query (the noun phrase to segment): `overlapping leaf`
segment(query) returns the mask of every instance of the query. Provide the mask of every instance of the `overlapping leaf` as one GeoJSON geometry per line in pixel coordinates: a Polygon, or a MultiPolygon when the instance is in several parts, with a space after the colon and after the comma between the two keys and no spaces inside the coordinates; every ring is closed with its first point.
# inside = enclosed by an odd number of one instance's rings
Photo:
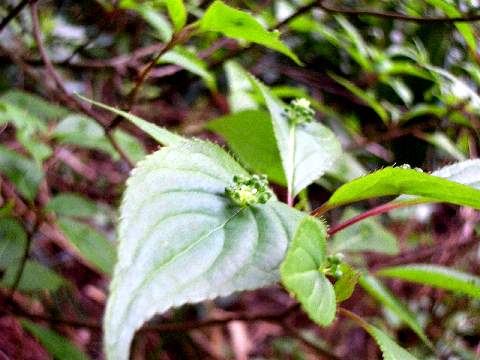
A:
{"type": "Polygon", "coordinates": [[[281,276],[283,285],[295,296],[311,319],[323,326],[329,325],[334,320],[336,309],[336,301],[334,288],[325,275],[323,271],[327,266],[326,245],[326,229],[324,224],[314,218],[309,217],[304,219],[300,224],[296,232],[281,269],[281,276]]]}
{"type": "Polygon", "coordinates": [[[225,196],[225,188],[231,185],[233,175],[246,175],[245,171],[226,153],[216,145],[198,141],[185,141],[173,146],[164,148],[149,156],[139,164],[128,181],[121,209],[121,220],[119,228],[119,252],[105,318],[105,343],[108,359],[122,360],[127,359],[131,340],[136,329],[156,313],[161,313],[172,307],[229,294],[235,291],[258,288],[278,281],[278,269],[297,224],[304,215],[273,199],[263,205],[240,208],[225,196]]]}

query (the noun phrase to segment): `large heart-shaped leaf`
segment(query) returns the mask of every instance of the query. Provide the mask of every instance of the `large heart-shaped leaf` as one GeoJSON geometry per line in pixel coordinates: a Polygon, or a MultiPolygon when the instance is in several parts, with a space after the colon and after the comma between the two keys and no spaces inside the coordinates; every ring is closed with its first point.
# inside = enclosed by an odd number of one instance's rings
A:
{"type": "Polygon", "coordinates": [[[297,126],[294,134],[293,149],[289,140],[290,134],[290,127],[288,119],[284,115],[285,105],[282,101],[272,94],[268,88],[255,78],[250,77],[253,85],[262,95],[270,113],[274,132],[281,158],[284,171],[287,176],[287,180],[293,196],[297,195],[300,191],[322,176],[326,171],[331,169],[334,163],[341,154],[341,147],[339,142],[333,132],[318,122],[313,122],[297,126]]]}
{"type": "Polygon", "coordinates": [[[163,148],[139,163],[129,179],[121,208],[121,219],[119,229],[119,251],[105,317],[105,342],[108,359],[122,360],[127,359],[130,345],[135,330],[156,313],[161,313],[172,307],[225,295],[242,290],[253,289],[271,284],[278,280],[278,269],[294,231],[303,214],[273,199],[262,205],[239,207],[225,195],[225,187],[232,186],[233,175],[247,175],[246,171],[217,145],[199,141],[185,141],[174,146],[163,148]]]}
{"type": "Polygon", "coordinates": [[[297,230],[284,262],[281,267],[281,276],[283,285],[295,296],[311,319],[323,326],[329,325],[334,320],[336,309],[336,300],[334,288],[325,275],[324,270],[328,266],[326,250],[326,228],[324,224],[315,218],[308,217],[301,222],[297,230]]]}

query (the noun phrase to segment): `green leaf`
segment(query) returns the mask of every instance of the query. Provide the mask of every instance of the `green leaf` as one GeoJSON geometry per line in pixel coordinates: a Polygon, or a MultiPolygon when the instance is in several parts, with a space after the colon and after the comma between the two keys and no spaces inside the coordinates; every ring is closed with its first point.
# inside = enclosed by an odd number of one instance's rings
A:
{"type": "Polygon", "coordinates": [[[344,185],[336,190],[324,207],[328,209],[350,203],[375,197],[404,194],[421,196],[425,198],[417,201],[422,202],[434,201],[450,203],[463,206],[467,206],[480,209],[480,191],[468,186],[441,178],[442,177],[427,174],[417,170],[401,168],[388,167],[354,180],[344,185]]]}
{"type": "Polygon", "coordinates": [[[457,161],[461,161],[466,159],[466,157],[455,145],[444,133],[437,131],[432,134],[428,134],[424,137],[427,141],[436,146],[442,150],[452,158],[457,161]]]}
{"type": "Polygon", "coordinates": [[[114,113],[123,117],[138,127],[153,138],[158,142],[163,145],[168,146],[177,144],[185,139],[181,136],[167,130],[154,124],[144,120],[134,115],[129,113],[109,106],[92,100],[77,94],[80,98],[95,105],[99,107],[110,111],[114,113]]]}
{"type": "Polygon", "coordinates": [[[0,269],[4,270],[5,269],[19,261],[23,256],[27,242],[27,235],[22,225],[18,220],[11,218],[0,218],[0,269]]]}
{"type": "MultiPolygon", "coordinates": [[[[17,289],[24,292],[43,291],[48,291],[55,292],[62,286],[68,284],[67,280],[62,277],[52,270],[35,261],[27,260],[20,279],[17,289]]],[[[20,262],[13,264],[7,268],[0,284],[0,286],[8,288],[12,287],[17,277],[18,272],[20,269],[20,262]]]]}
{"type": "Polygon", "coordinates": [[[251,95],[252,87],[248,74],[236,61],[228,61],[225,65],[225,71],[229,88],[228,101],[230,110],[234,113],[245,110],[254,110],[258,109],[258,105],[251,95]]]}
{"type": "Polygon", "coordinates": [[[90,264],[95,268],[106,274],[110,275],[112,274],[116,258],[115,249],[113,243],[91,227],[83,223],[67,218],[60,218],[58,221],[60,228],[65,235],[73,245],[80,255],[90,264]]]}
{"type": "Polygon", "coordinates": [[[372,94],[369,93],[358,87],[350,81],[346,79],[332,73],[329,73],[329,76],[333,78],[336,81],[362,100],[369,106],[373,109],[385,124],[388,124],[389,120],[389,116],[387,112],[379,102],[375,98],[372,94]]]}
{"type": "MultiPolygon", "coordinates": [[[[454,24],[458,31],[460,32],[468,46],[476,53],[477,48],[476,37],[474,29],[471,25],[466,22],[456,22],[454,24]]],[[[463,15],[457,8],[455,4],[451,4],[447,1],[443,0],[428,0],[426,1],[436,8],[441,9],[447,16],[452,17],[458,17],[463,15]]]]}
{"type": "Polygon", "coordinates": [[[123,360],[128,358],[128,351],[135,330],[156,313],[161,313],[173,307],[226,295],[233,292],[265,286],[278,281],[278,269],[297,224],[304,215],[272,198],[266,204],[239,207],[225,195],[225,189],[233,184],[233,176],[238,175],[247,175],[246,171],[217,145],[195,140],[163,148],[149,156],[134,169],[128,181],[120,212],[118,261],[116,265],[105,317],[105,342],[108,359],[123,360]]]}
{"type": "Polygon", "coordinates": [[[391,311],[400,319],[410,327],[428,346],[432,346],[421,326],[417,320],[414,314],[411,313],[409,309],[405,306],[376,278],[372,275],[364,274],[360,279],[359,283],[365,291],[391,311]]]}
{"type": "Polygon", "coordinates": [[[327,326],[334,320],[336,311],[336,302],[334,288],[323,272],[327,265],[326,246],[326,229],[324,224],[315,218],[309,217],[303,220],[298,227],[281,268],[281,277],[282,283],[289,291],[300,303],[311,319],[320,325],[327,326]]]}
{"type": "Polygon", "coordinates": [[[87,360],[90,358],[81,351],[73,344],[69,340],[55,332],[42,326],[36,324],[26,319],[21,320],[22,327],[33,335],[56,360],[87,360]]]}
{"type": "Polygon", "coordinates": [[[38,165],[38,164],[24,156],[0,144],[0,172],[4,174],[16,187],[21,194],[26,199],[30,201],[34,200],[37,194],[39,185],[43,181],[44,175],[42,170],[38,165]]]}
{"type": "Polygon", "coordinates": [[[30,115],[37,117],[43,120],[56,119],[66,115],[69,111],[62,107],[53,104],[34,94],[18,90],[11,90],[4,93],[0,96],[0,103],[8,103],[15,106],[17,108],[21,109],[30,115]]]}
{"type": "MultiPolygon", "coordinates": [[[[318,122],[313,122],[303,125],[297,126],[295,133],[294,149],[290,149],[289,141],[290,131],[288,120],[284,115],[285,104],[271,93],[267,87],[255,78],[251,76],[251,81],[254,87],[261,93],[270,112],[274,133],[282,162],[282,164],[285,174],[293,174],[293,183],[289,184],[292,191],[293,196],[297,195],[300,191],[322,176],[325,172],[333,167],[334,163],[341,154],[341,146],[333,132],[318,122]],[[292,165],[291,162],[290,151],[294,152],[294,160],[292,165]]],[[[292,182],[291,178],[287,180],[292,182]]]]}
{"type": "Polygon", "coordinates": [[[183,0],[164,0],[167,7],[167,10],[174,26],[175,30],[177,31],[181,30],[185,26],[187,18],[187,14],[183,0]]]}
{"type": "Polygon", "coordinates": [[[251,15],[245,12],[238,10],[223,3],[222,1],[216,0],[207,10],[199,22],[199,27],[201,31],[209,31],[218,32],[227,37],[257,43],[282,53],[290,58],[300,65],[301,63],[297,56],[279,39],[280,32],[276,31],[271,32],[267,30],[251,15]]]}
{"type": "MultiPolygon", "coordinates": [[[[96,122],[92,119],[86,116],[77,114],[73,114],[64,118],[56,127],[52,135],[55,140],[62,144],[70,144],[84,148],[102,151],[107,153],[115,159],[119,159],[118,153],[112,146],[105,135],[104,129],[96,122]]],[[[137,161],[141,159],[145,156],[145,152],[141,144],[132,136],[117,128],[113,133],[113,137],[132,160],[137,161]]]]}
{"type": "Polygon", "coordinates": [[[470,274],[458,271],[445,267],[427,264],[413,264],[411,265],[392,267],[382,269],[376,273],[384,277],[396,278],[421,284],[452,291],[458,293],[465,294],[475,298],[480,298],[480,278],[470,274]]]}
{"type": "Polygon", "coordinates": [[[205,83],[211,91],[216,91],[216,83],[215,79],[213,75],[208,69],[206,63],[193,52],[190,51],[183,47],[177,46],[172,50],[163,55],[160,59],[158,63],[168,63],[177,65],[201,77],[205,83]]]}
{"type": "MultiPolygon", "coordinates": [[[[396,237],[390,232],[376,219],[371,217],[346,228],[336,234],[331,243],[332,252],[355,252],[370,251],[393,255],[398,253],[399,251],[396,237]]],[[[361,213],[353,209],[347,209],[339,222],[343,222],[361,213]]]]}
{"type": "Polygon", "coordinates": [[[460,183],[480,190],[480,159],[470,159],[464,161],[455,163],[451,165],[446,166],[433,172],[432,175],[438,176],[454,182],[460,183]]]}
{"type": "Polygon", "coordinates": [[[375,340],[379,346],[382,352],[383,360],[417,360],[417,358],[415,357],[406,350],[400,346],[386,334],[378,328],[372,325],[368,325],[368,331],[375,340]]]}
{"type": "Polygon", "coordinates": [[[360,276],[360,272],[355,270],[347,264],[343,263],[339,266],[343,274],[340,279],[335,282],[334,287],[336,302],[339,303],[346,300],[351,297],[352,294],[358,281],[360,276]]]}
{"type": "Polygon", "coordinates": [[[52,198],[45,207],[45,210],[55,212],[59,216],[87,217],[90,217],[96,214],[98,209],[95,203],[88,199],[78,194],[65,192],[57,195],[52,198]]]}
{"type": "Polygon", "coordinates": [[[270,180],[282,185],[286,185],[285,177],[279,152],[277,147],[269,114],[267,112],[255,110],[246,110],[210,121],[206,124],[206,128],[215,132],[225,138],[229,146],[238,157],[240,161],[250,169],[257,173],[266,174],[270,180]]]}

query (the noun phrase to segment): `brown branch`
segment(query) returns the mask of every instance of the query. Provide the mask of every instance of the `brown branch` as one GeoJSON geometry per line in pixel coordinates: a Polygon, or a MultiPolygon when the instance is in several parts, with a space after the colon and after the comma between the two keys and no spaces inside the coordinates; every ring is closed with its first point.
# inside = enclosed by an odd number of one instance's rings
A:
{"type": "Polygon", "coordinates": [[[22,0],[14,7],[0,23],[0,32],[8,25],[10,21],[18,15],[21,11],[31,0],[22,0]]]}
{"type": "Polygon", "coordinates": [[[62,78],[60,76],[56,71],[47,53],[42,40],[38,14],[37,2],[33,1],[30,7],[33,26],[33,34],[41,57],[47,73],[52,79],[64,97],[66,102],[72,105],[96,121],[105,131],[107,139],[125,162],[131,167],[133,167],[133,163],[126,154],[120,147],[101,118],[93,111],[78,99],[70,94],[67,89],[62,78]]]}
{"type": "Polygon", "coordinates": [[[459,22],[474,22],[480,20],[480,15],[464,15],[456,17],[440,16],[421,17],[411,16],[399,13],[393,12],[362,9],[352,9],[335,7],[326,3],[324,0],[316,1],[316,6],[325,11],[331,13],[335,13],[353,16],[371,16],[389,19],[421,23],[442,22],[452,23],[459,22]]]}

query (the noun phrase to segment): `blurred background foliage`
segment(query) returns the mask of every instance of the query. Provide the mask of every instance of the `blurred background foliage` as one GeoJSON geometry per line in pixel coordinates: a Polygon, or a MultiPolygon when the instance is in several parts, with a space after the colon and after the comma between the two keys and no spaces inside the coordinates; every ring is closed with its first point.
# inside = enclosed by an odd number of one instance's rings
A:
{"type": "MultiPolygon", "coordinates": [[[[478,1],[430,0],[310,2],[291,0],[231,1],[227,4],[251,12],[266,27],[280,30],[284,41],[304,63],[301,67],[282,54],[210,33],[174,47],[156,62],[133,104],[128,100],[142,70],[174,33],[162,0],[126,0],[38,1],[39,27],[36,32],[28,1],[3,0],[0,6],[0,19],[6,19],[18,5],[20,12],[11,21],[0,24],[0,260],[1,280],[0,355],[6,359],[101,359],[102,352],[100,323],[115,256],[115,215],[131,165],[156,148],[155,142],[135,128],[105,112],[78,106],[72,94],[77,92],[110,105],[127,108],[142,118],[185,134],[228,144],[246,166],[268,173],[280,198],[284,198],[283,175],[272,158],[258,158],[254,146],[265,146],[268,119],[260,97],[252,91],[243,69],[247,69],[268,84],[276,95],[285,99],[308,97],[317,111],[317,119],[334,130],[347,153],[337,163],[336,169],[301,194],[297,206],[307,209],[318,207],[342,183],[389,164],[405,164],[431,171],[452,162],[479,157],[480,75],[478,1]],[[445,17],[464,18],[462,22],[448,21],[445,17]],[[46,65],[42,50],[52,62],[46,65]]],[[[248,322],[182,332],[144,332],[136,338],[132,357],[140,359],[247,358],[266,359],[321,359],[315,348],[329,349],[343,359],[377,359],[381,354],[367,335],[347,322],[319,330],[300,311],[289,317],[289,323],[248,322]]],[[[467,209],[441,205],[424,205],[358,224],[333,238],[332,247],[338,251],[349,251],[350,262],[372,269],[410,262],[432,262],[480,275],[477,214],[467,209]]],[[[421,359],[477,359],[480,355],[480,301],[394,280],[375,285],[369,284],[364,283],[344,305],[385,328],[421,359]],[[435,345],[435,356],[408,325],[412,315],[435,345]]],[[[292,301],[278,286],[176,310],[154,320],[180,322],[238,313],[286,308],[292,301]]],[[[210,1],[186,0],[189,24],[201,17],[210,1]]],[[[344,214],[336,209],[329,220],[333,224],[379,202],[371,200],[344,214]]]]}

